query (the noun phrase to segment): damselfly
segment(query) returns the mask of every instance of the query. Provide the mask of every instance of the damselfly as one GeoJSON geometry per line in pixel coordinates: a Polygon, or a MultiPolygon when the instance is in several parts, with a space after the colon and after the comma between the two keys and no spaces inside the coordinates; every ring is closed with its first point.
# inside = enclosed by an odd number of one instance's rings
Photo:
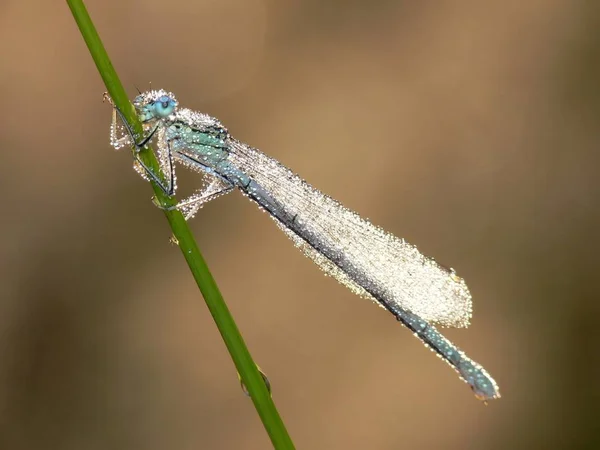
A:
{"type": "Polygon", "coordinates": [[[180,164],[205,176],[207,182],[203,188],[188,198],[178,203],[176,207],[189,219],[206,203],[237,188],[265,211],[294,243],[326,273],[332,276],[356,294],[370,299],[390,312],[417,337],[457,371],[459,375],[473,390],[477,398],[486,400],[500,397],[498,386],[486,371],[441,334],[431,323],[447,326],[467,327],[471,314],[471,295],[463,279],[434,260],[421,254],[416,247],[384,231],[314,188],[276,160],[233,138],[218,120],[207,115],[179,107],[173,94],[161,89],[138,94],[133,103],[146,135],[137,138],[119,110],[114,107],[111,128],[111,144],[116,149],[129,145],[134,146],[134,167],[144,178],[154,180],[169,197],[176,193],[175,163],[180,164]],[[142,163],[137,154],[153,138],[156,142],[158,158],[165,180],[142,163]]]}

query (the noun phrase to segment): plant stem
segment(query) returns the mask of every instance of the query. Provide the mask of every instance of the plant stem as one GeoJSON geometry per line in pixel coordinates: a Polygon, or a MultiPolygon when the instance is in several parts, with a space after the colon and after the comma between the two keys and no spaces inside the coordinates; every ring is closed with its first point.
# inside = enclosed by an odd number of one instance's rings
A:
{"type": "MultiPolygon", "coordinates": [[[[275,449],[295,449],[291,439],[254,362],[213,278],[181,213],[177,210],[163,211],[172,229],[175,238],[210,311],[240,376],[268,433],[275,449]]],[[[66,0],[70,9],[108,91],[116,107],[118,107],[135,132],[141,136],[143,129],[127,96],[85,7],[81,0],[66,0]]],[[[143,149],[139,155],[143,162],[156,173],[160,173],[159,166],[154,154],[150,149],[143,149]]],[[[165,195],[158,185],[152,182],[157,201],[163,206],[174,206],[174,200],[165,195]]]]}

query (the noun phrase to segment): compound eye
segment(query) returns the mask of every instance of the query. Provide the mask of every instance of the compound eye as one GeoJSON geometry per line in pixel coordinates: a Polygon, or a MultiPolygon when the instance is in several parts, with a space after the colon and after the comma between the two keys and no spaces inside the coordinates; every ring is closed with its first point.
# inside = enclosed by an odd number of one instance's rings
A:
{"type": "Polygon", "coordinates": [[[165,95],[160,97],[154,102],[154,106],[156,113],[159,117],[164,118],[170,115],[174,110],[176,105],[174,101],[171,97],[165,95]]]}

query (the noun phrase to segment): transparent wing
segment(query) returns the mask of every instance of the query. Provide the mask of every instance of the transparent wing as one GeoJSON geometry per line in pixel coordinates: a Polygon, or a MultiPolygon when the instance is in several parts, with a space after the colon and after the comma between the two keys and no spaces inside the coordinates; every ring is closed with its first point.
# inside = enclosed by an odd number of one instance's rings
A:
{"type": "Polygon", "coordinates": [[[325,273],[333,277],[357,294],[382,304],[361,286],[363,279],[371,286],[376,285],[383,301],[394,307],[398,307],[416,314],[425,320],[445,326],[468,327],[472,309],[471,295],[463,279],[431,258],[425,256],[413,245],[383,230],[314,188],[277,161],[259,151],[232,139],[230,143],[230,162],[249,176],[285,208],[288,213],[310,233],[319,236],[319,241],[328,247],[328,253],[342,256],[341,260],[352,261],[351,269],[343,268],[315,249],[301,236],[278,221],[280,227],[308,257],[312,259],[325,273]]]}

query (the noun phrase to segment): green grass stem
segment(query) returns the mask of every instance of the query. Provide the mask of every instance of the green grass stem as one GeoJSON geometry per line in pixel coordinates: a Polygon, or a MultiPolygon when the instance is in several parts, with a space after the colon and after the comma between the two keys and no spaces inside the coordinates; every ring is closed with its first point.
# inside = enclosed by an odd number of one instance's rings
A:
{"type": "MultiPolygon", "coordinates": [[[[166,211],[163,211],[171,227],[173,234],[211,313],[239,374],[273,444],[275,449],[295,449],[291,439],[266,387],[262,377],[257,368],[231,315],[183,216],[178,210],[166,211]]],[[[143,129],[121,83],[82,0],[66,0],[112,100],[138,135],[143,135],[143,129]]],[[[160,173],[159,166],[152,150],[147,148],[140,153],[141,160],[156,173],[160,173]]],[[[174,206],[174,200],[165,195],[156,183],[151,183],[157,200],[163,206],[174,206]]]]}

